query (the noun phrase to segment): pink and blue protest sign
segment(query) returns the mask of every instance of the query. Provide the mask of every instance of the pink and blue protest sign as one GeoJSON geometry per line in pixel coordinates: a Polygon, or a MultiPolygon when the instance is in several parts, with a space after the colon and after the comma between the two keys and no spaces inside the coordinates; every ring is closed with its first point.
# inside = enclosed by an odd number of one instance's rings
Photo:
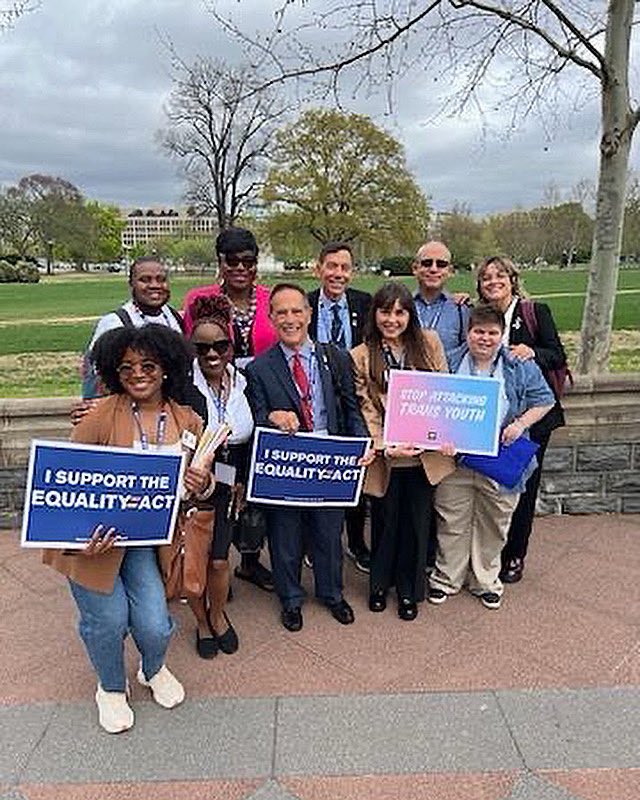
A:
{"type": "Polygon", "coordinates": [[[445,443],[451,443],[458,452],[485,455],[496,455],[498,451],[500,427],[499,411],[501,383],[496,377],[463,376],[444,373],[407,370],[391,370],[390,376],[385,418],[384,435],[385,444],[410,444],[430,450],[437,450],[445,443]]]}

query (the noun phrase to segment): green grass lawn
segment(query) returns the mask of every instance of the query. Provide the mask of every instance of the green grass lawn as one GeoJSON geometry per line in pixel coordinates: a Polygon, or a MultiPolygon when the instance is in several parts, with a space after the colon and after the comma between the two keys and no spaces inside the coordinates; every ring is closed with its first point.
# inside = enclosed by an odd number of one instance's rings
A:
{"type": "MultiPolygon", "coordinates": [[[[0,397],[68,395],[77,392],[79,357],[90,337],[97,317],[119,306],[129,296],[125,275],[85,275],[65,274],[43,279],[41,283],[32,285],[10,284],[0,285],[0,397]]],[[[577,270],[554,270],[525,272],[522,282],[528,294],[549,303],[560,332],[579,331],[588,272],[577,270]]],[[[640,320],[640,270],[621,270],[614,317],[614,331],[638,331],[640,320]]],[[[203,275],[173,275],[172,280],[172,304],[179,308],[186,292],[193,286],[212,283],[213,274],[203,275]]],[[[612,370],[638,369],[639,356],[633,340],[631,349],[625,343],[612,358],[612,370]]],[[[454,291],[465,291],[475,298],[474,278],[470,272],[455,275],[448,286],[454,291]]],[[[372,292],[386,279],[373,275],[357,275],[352,282],[355,287],[372,292]]],[[[285,277],[311,290],[317,283],[312,275],[292,272],[285,277]]],[[[283,276],[265,276],[263,280],[269,285],[281,280],[283,276]]],[[[415,282],[408,277],[402,279],[413,287],[415,282]]]]}

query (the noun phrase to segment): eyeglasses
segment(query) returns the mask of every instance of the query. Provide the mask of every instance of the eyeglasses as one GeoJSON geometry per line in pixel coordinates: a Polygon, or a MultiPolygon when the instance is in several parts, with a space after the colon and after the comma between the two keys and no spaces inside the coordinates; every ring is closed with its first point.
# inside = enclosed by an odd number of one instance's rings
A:
{"type": "Polygon", "coordinates": [[[448,267],[450,263],[448,260],[442,259],[424,258],[417,261],[419,265],[425,268],[430,268],[433,264],[439,269],[444,269],[448,267]]]}
{"type": "Polygon", "coordinates": [[[124,363],[118,366],[117,372],[120,377],[126,379],[131,377],[138,368],[144,375],[148,376],[153,375],[156,371],[160,369],[160,365],[157,362],[149,360],[145,360],[136,365],[132,365],[127,363],[124,363]]]}
{"type": "Polygon", "coordinates": [[[195,348],[198,356],[206,356],[212,348],[217,355],[222,355],[226,353],[231,345],[231,341],[228,338],[223,340],[219,340],[212,342],[192,342],[195,348]]]}
{"type": "Polygon", "coordinates": [[[245,269],[250,270],[256,267],[257,263],[257,258],[254,256],[249,256],[240,258],[236,255],[224,255],[225,264],[230,268],[237,268],[241,266],[245,269]]]}

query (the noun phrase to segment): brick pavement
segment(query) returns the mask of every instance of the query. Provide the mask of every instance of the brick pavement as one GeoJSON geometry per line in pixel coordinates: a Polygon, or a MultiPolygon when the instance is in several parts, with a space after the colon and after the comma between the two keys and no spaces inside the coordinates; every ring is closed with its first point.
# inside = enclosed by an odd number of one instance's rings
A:
{"type": "Polygon", "coordinates": [[[140,687],[134,689],[135,728],[116,738],[96,728],[92,674],[74,629],[74,610],[62,577],[40,565],[38,553],[19,550],[16,533],[0,532],[0,602],[3,645],[0,656],[0,800],[187,798],[195,800],[330,800],[400,798],[414,800],[640,800],[640,516],[549,517],[538,520],[524,582],[508,588],[502,610],[492,613],[467,594],[451,599],[440,608],[424,604],[415,623],[400,622],[391,603],[384,615],[367,612],[367,580],[346,563],[347,595],[356,610],[356,624],[343,629],[311,599],[305,607],[305,627],[296,635],[279,627],[276,599],[236,580],[229,612],[242,640],[239,653],[204,662],[194,654],[193,625],[185,606],[174,607],[180,627],[167,661],[186,686],[188,698],[184,706],[169,713],[154,706],[140,687]]]}

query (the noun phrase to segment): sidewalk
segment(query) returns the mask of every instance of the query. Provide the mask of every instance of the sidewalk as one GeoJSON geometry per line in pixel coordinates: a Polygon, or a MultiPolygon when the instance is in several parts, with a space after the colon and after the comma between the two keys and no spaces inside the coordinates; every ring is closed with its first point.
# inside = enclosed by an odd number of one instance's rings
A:
{"type": "MultiPolygon", "coordinates": [[[[123,736],[109,736],[97,728],[92,674],[75,631],[75,612],[62,577],[40,565],[38,553],[19,550],[16,533],[0,532],[0,602],[2,633],[0,659],[0,800],[116,800],[184,798],[188,800],[388,800],[640,800],[640,516],[547,517],[538,520],[524,582],[508,588],[501,611],[488,611],[466,594],[437,607],[424,603],[415,623],[400,622],[393,601],[383,615],[367,611],[367,578],[345,563],[346,593],[356,612],[356,624],[343,628],[311,599],[304,608],[304,629],[292,635],[279,626],[277,600],[236,579],[229,613],[242,640],[239,653],[204,662],[195,655],[193,625],[185,605],[173,608],[180,625],[167,662],[186,687],[188,699],[181,708],[167,713],[150,702],[144,689],[134,687],[135,728],[123,736]]],[[[131,649],[131,674],[137,663],[131,649]]]]}

